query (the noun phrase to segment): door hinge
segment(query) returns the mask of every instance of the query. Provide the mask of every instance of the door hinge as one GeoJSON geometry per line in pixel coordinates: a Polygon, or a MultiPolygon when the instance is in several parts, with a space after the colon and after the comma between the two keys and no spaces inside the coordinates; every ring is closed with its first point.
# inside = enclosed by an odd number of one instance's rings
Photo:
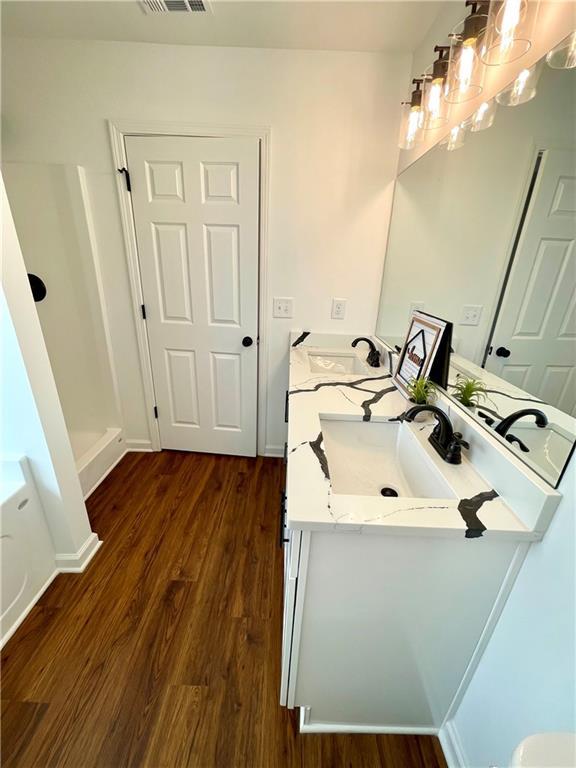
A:
{"type": "Polygon", "coordinates": [[[130,174],[127,168],[123,167],[124,168],[119,168],[117,169],[119,173],[124,174],[126,184],[126,188],[128,192],[131,192],[131,181],[130,174]]]}
{"type": "Polygon", "coordinates": [[[143,305],[142,303],[141,308],[142,317],[145,321],[147,316],[146,313],[146,309],[144,304],[143,305]]]}
{"type": "Polygon", "coordinates": [[[157,419],[158,419],[158,408],[155,404],[153,411],[154,409],[154,418],[157,419]]]}

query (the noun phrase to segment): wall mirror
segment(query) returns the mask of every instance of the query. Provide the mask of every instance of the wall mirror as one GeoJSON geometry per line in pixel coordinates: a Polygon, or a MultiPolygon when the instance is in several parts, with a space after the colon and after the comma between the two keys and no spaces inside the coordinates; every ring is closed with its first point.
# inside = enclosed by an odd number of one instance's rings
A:
{"type": "Polygon", "coordinates": [[[541,61],[536,97],[514,107],[497,104],[493,122],[487,130],[474,130],[474,124],[467,124],[464,144],[451,151],[441,142],[398,176],[396,184],[392,219],[384,267],[376,335],[392,349],[403,342],[411,309],[421,309],[454,323],[448,394],[454,398],[457,377],[480,378],[486,387],[485,398],[468,410],[485,428],[495,430],[509,415],[527,407],[545,413],[547,426],[539,426],[534,415],[527,415],[514,422],[499,439],[550,484],[556,486],[576,442],[576,69],[554,70],[541,61]]]}

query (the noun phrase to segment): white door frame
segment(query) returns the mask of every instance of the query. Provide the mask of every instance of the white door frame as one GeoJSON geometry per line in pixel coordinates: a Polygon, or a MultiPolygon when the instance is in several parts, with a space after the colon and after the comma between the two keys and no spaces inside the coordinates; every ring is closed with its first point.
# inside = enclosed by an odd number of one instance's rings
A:
{"type": "Polygon", "coordinates": [[[257,453],[263,456],[266,452],[267,385],[269,337],[268,316],[268,205],[270,127],[221,126],[168,122],[129,120],[108,120],[109,131],[112,151],[132,301],[132,309],[138,344],[142,380],[146,404],[148,426],[153,450],[161,450],[158,422],[154,417],[155,396],[146,324],[142,319],[141,307],[144,303],[131,196],[127,190],[123,174],[118,173],[116,169],[128,167],[124,140],[125,136],[170,136],[222,138],[239,136],[257,138],[260,143],[259,237],[258,380],[257,423],[257,453]]]}

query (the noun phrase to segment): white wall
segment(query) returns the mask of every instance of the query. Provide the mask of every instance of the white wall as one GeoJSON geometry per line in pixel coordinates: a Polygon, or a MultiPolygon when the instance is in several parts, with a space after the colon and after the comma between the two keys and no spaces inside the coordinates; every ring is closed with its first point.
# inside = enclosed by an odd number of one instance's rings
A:
{"type": "Polygon", "coordinates": [[[57,565],[60,557],[73,566],[77,554],[89,545],[95,546],[98,538],[92,533],[80,487],[66,427],[40,325],[32,297],[3,182],[0,185],[2,232],[2,287],[29,383],[29,389],[18,374],[18,367],[12,372],[10,346],[4,351],[9,357],[3,360],[2,381],[4,392],[2,404],[2,451],[29,457],[55,549],[57,565]]]}
{"type": "Polygon", "coordinates": [[[455,729],[466,768],[487,768],[494,765],[509,766],[512,752],[519,742],[531,733],[551,731],[571,731],[576,729],[576,623],[575,554],[576,532],[574,512],[574,494],[576,486],[576,462],[573,457],[559,488],[564,495],[543,541],[532,545],[497,626],[452,723],[455,729]]]}
{"type": "Polygon", "coordinates": [[[411,302],[423,301],[425,310],[454,322],[455,349],[460,354],[480,365],[532,171],[537,147],[566,149],[575,146],[576,100],[574,96],[574,71],[557,71],[544,67],[536,97],[529,103],[513,108],[499,107],[493,127],[485,131],[468,135],[464,147],[452,152],[439,145],[404,171],[398,178],[386,261],[377,331],[382,337],[405,335],[411,302]],[[479,305],[483,308],[479,326],[459,326],[463,305],[479,305]]]}
{"type": "Polygon", "coordinates": [[[397,164],[396,146],[398,111],[410,65],[409,56],[357,53],[211,48],[124,43],[28,40],[6,40],[3,49],[4,157],[5,161],[79,164],[86,168],[107,297],[127,443],[149,440],[142,391],[112,162],[105,120],[123,118],[226,125],[271,126],[270,254],[268,318],[271,324],[267,447],[280,449],[284,439],[283,409],[287,372],[288,331],[292,328],[313,328],[318,331],[365,332],[374,327],[389,214],[391,185],[397,164]],[[271,320],[272,296],[294,296],[294,321],[271,320]],[[330,321],[331,296],[348,297],[346,321],[330,321]]]}
{"type": "Polygon", "coordinates": [[[78,169],[61,165],[30,163],[3,163],[3,174],[27,270],[41,277],[47,286],[47,296],[36,306],[73,449],[76,435],[92,433],[96,439],[106,428],[116,426],[119,418],[115,411],[114,390],[106,354],[106,343],[99,306],[93,255],[76,219],[84,214],[78,169]]]}

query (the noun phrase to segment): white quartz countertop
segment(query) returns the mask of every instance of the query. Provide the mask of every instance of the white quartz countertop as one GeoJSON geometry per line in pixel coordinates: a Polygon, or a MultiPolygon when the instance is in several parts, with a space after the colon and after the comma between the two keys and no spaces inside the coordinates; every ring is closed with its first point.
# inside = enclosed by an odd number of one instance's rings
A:
{"type": "MultiPolygon", "coordinates": [[[[440,463],[445,478],[454,492],[454,499],[385,498],[378,495],[350,496],[333,492],[328,461],[324,449],[321,418],[366,421],[385,421],[396,418],[406,410],[407,401],[394,386],[386,365],[365,374],[311,373],[308,355],[324,352],[350,354],[350,338],[336,335],[293,333],[291,339],[288,404],[287,479],[287,520],[289,528],[307,530],[357,531],[378,534],[449,536],[473,539],[494,537],[530,540],[540,538],[529,530],[499,497],[497,490],[484,481],[466,457],[459,466],[449,465],[438,456],[427,440],[435,422],[433,415],[427,421],[408,424],[431,462],[440,463]]],[[[357,349],[359,360],[364,360],[368,348],[360,344],[357,349]]]]}

